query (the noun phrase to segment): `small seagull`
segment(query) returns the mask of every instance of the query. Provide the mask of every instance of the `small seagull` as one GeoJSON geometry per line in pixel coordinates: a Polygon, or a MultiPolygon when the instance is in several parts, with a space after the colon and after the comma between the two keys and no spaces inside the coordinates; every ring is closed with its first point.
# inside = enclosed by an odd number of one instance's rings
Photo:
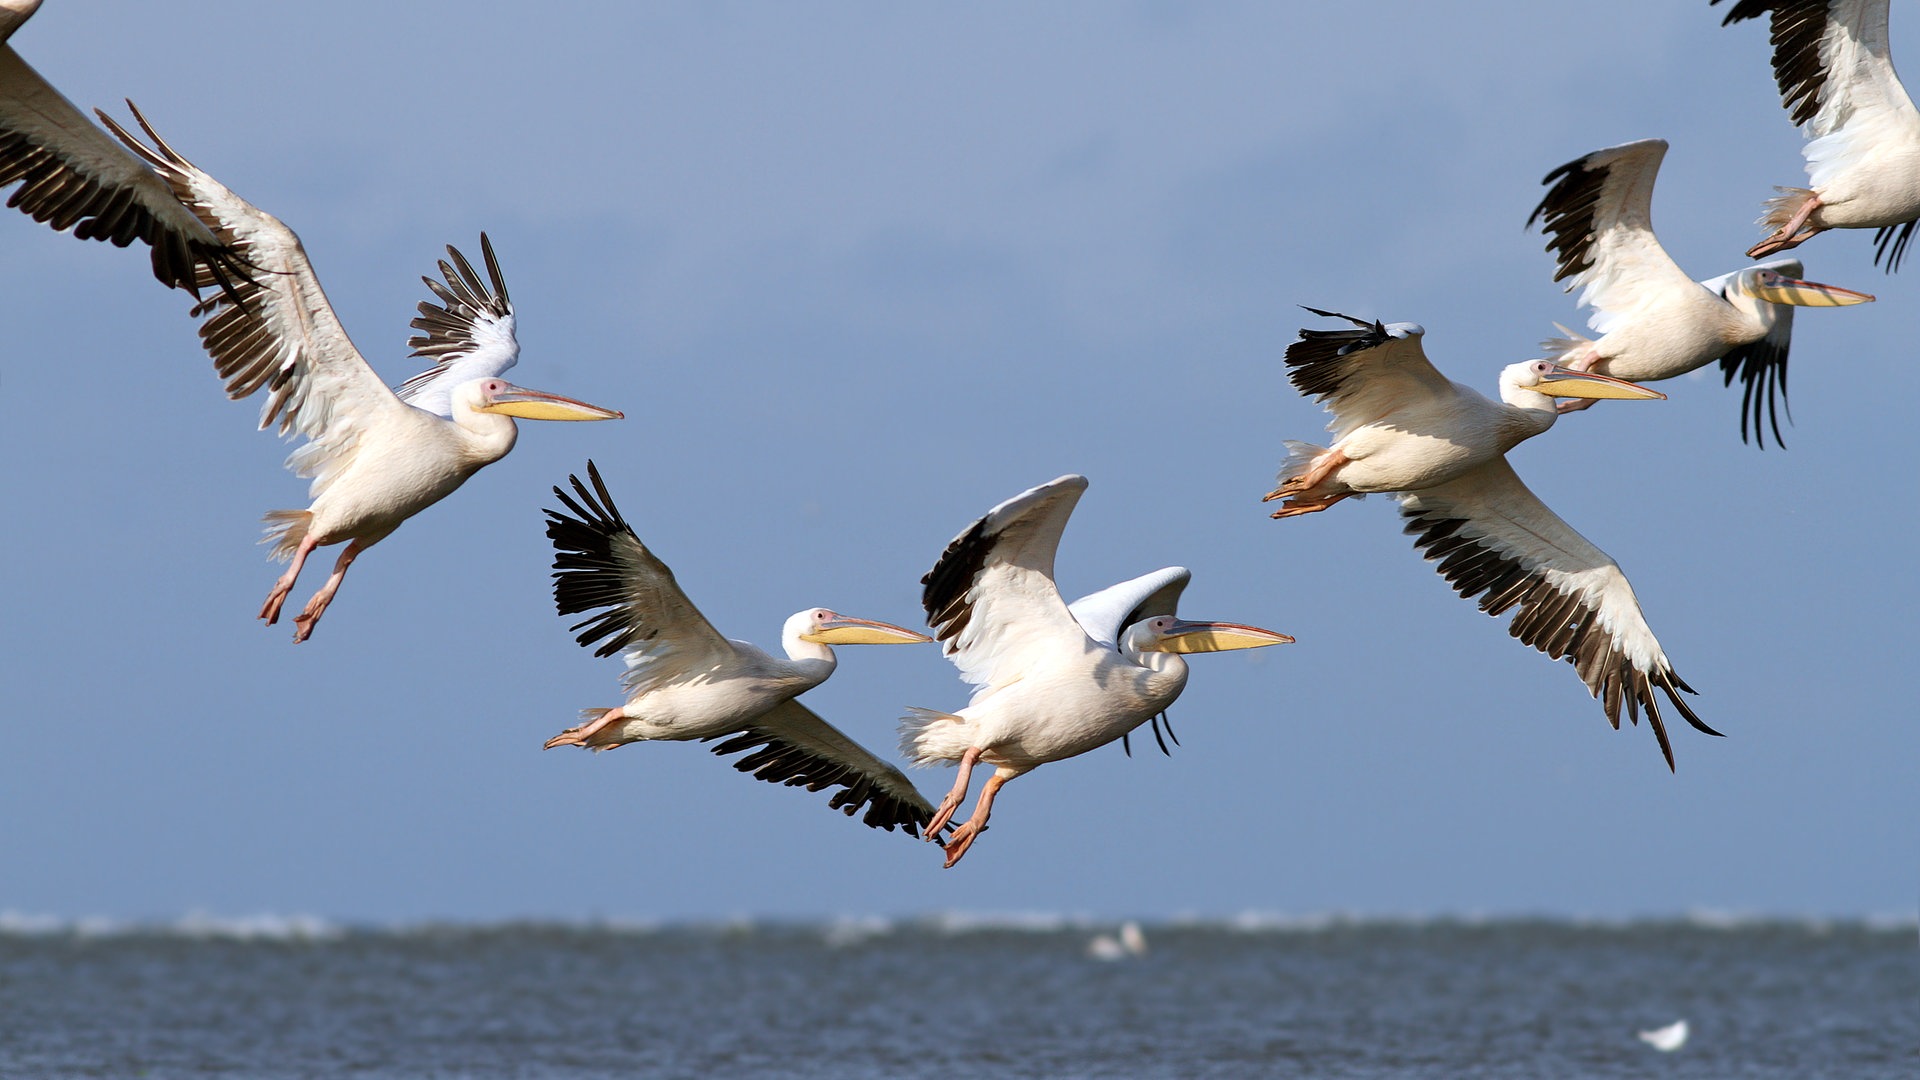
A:
{"type": "Polygon", "coordinates": [[[1688,1023],[1684,1018],[1667,1026],[1638,1033],[1638,1038],[1662,1052],[1671,1052],[1680,1049],[1688,1039],[1689,1032],[1688,1023]]]}

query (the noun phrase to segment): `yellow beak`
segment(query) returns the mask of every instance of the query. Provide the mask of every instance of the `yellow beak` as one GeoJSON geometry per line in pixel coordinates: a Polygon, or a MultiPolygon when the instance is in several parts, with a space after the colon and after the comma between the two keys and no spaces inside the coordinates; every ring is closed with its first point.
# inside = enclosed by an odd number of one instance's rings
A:
{"type": "Polygon", "coordinates": [[[1554,370],[1540,379],[1532,388],[1540,393],[1555,397],[1571,397],[1595,399],[1666,399],[1666,394],[1628,381],[1594,373],[1576,371],[1554,364],[1554,370]]]}
{"type": "Polygon", "coordinates": [[[929,636],[893,624],[838,615],[834,620],[828,621],[815,630],[801,636],[802,640],[830,645],[923,643],[933,640],[929,636]]]}
{"type": "Polygon", "coordinates": [[[624,413],[558,395],[516,386],[511,386],[492,395],[479,411],[501,414],[526,419],[560,421],[583,421],[623,419],[624,413]]]}
{"type": "Polygon", "coordinates": [[[1295,642],[1291,636],[1255,627],[1231,623],[1177,621],[1154,646],[1159,651],[1179,653],[1217,652],[1262,647],[1295,642]]]}
{"type": "Polygon", "coordinates": [[[1875,296],[1835,286],[1789,278],[1781,278],[1772,285],[1752,285],[1750,292],[1759,299],[1778,304],[1815,307],[1824,306],[1847,306],[1874,301],[1875,296]]]}

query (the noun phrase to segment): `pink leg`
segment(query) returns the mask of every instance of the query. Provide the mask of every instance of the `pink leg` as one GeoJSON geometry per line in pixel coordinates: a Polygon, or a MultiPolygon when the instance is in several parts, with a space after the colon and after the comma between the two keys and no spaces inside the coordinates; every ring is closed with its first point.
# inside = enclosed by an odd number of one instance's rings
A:
{"type": "Polygon", "coordinates": [[[1756,258],[1795,247],[1823,230],[1818,228],[1805,228],[1812,213],[1822,205],[1817,195],[1810,194],[1789,219],[1772,234],[1747,251],[1748,258],[1756,258]]]}
{"type": "Polygon", "coordinates": [[[947,795],[924,831],[924,838],[931,843],[951,819],[967,793],[972,769],[979,759],[983,751],[977,747],[970,747],[962,756],[955,784],[947,795]]]}
{"type": "Polygon", "coordinates": [[[276,623],[283,605],[295,583],[309,554],[319,546],[313,534],[309,533],[300,542],[287,570],[278,580],[264,603],[259,616],[268,626],[276,623]]]}
{"type": "Polygon", "coordinates": [[[302,613],[296,620],[296,632],[294,640],[297,644],[308,638],[337,591],[349,567],[364,547],[358,539],[349,543],[338,559],[331,575],[323,586],[309,601],[302,613]]]}
{"type": "Polygon", "coordinates": [[[1596,403],[1596,399],[1575,399],[1562,400],[1556,403],[1556,409],[1559,414],[1565,414],[1590,408],[1596,403]]]}
{"type": "Polygon", "coordinates": [[[622,718],[623,714],[621,706],[608,709],[598,718],[588,723],[568,729],[546,741],[542,749],[549,749],[562,745],[571,745],[586,746],[589,738],[617,719],[622,718]]]}
{"type": "Polygon", "coordinates": [[[1284,518],[1323,510],[1350,496],[1353,492],[1331,493],[1314,493],[1317,488],[1351,460],[1342,450],[1331,450],[1317,457],[1306,471],[1286,481],[1263,498],[1263,502],[1286,498],[1282,509],[1270,515],[1275,518],[1284,518]]]}
{"type": "Polygon", "coordinates": [[[1012,777],[997,771],[985,784],[973,813],[968,821],[949,836],[946,845],[945,868],[951,868],[962,858],[975,839],[986,830],[994,799],[998,790],[1012,777]]]}

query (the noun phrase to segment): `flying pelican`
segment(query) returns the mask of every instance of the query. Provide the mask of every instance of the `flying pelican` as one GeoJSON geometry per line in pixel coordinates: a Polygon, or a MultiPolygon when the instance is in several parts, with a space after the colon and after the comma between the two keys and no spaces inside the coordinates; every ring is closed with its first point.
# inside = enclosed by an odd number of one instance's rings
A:
{"type": "Polygon", "coordinates": [[[19,183],[7,204],[60,231],[71,230],[78,238],[104,240],[124,248],[138,238],[150,247],[153,273],[163,284],[198,292],[197,277],[202,271],[225,281],[245,277],[245,272],[208,226],[176,198],[167,183],[103,132],[20,58],[7,41],[41,4],[41,0],[0,0],[0,188],[19,183]]]}
{"type": "Polygon", "coordinates": [[[637,537],[616,508],[593,462],[588,463],[592,490],[572,475],[573,496],[556,486],[553,491],[570,513],[549,509],[547,532],[556,549],[554,597],[560,614],[595,613],[573,627],[582,647],[599,643],[595,656],[625,652],[627,701],[621,706],[583,710],[583,723],[549,739],[544,747],[575,745],[599,752],[640,740],[727,740],[712,749],[719,755],[754,750],[734,767],[766,781],[817,790],[839,787],[829,804],[851,816],[865,806],[866,825],[917,835],[933,815],[933,808],[898,769],[880,760],[794,699],[827,679],[837,667],[833,644],[927,643],[930,637],[895,625],[847,616],[820,607],[797,612],[785,622],[782,637],[787,659],[777,659],[749,643],[724,639],[686,597],[669,569],[637,537]]]}
{"type": "MultiPolygon", "coordinates": [[[[134,117],[154,146],[148,146],[102,112],[101,122],[144,163],[140,178],[114,190],[106,206],[140,198],[150,180],[160,183],[213,237],[215,247],[246,273],[225,274],[220,260],[194,262],[193,286],[219,285],[221,291],[193,309],[204,318],[199,333],[230,398],[237,400],[268,389],[259,425],[307,439],[287,460],[288,469],[312,479],[308,509],[269,511],[266,538],[275,559],[291,561],[262,606],[259,617],[273,625],[308,556],[318,547],[346,543],[329,578],[296,619],[296,643],[309,637],[357,556],[393,532],[402,522],[454,491],[475,471],[507,455],[518,436],[512,418],[576,421],[618,419],[621,412],[517,385],[498,377],[518,360],[514,313],[489,239],[480,237],[489,281],[483,283],[455,248],[439,266],[446,285],[424,278],[443,306],[422,302],[410,345],[436,365],[411,379],[396,393],[384,385],[342,329],[296,235],[277,219],[248,203],[171,149],[129,101],[134,117]]],[[[98,160],[74,149],[91,147],[91,138],[69,140],[61,127],[43,144],[24,139],[0,140],[0,176],[30,175],[33,161],[98,160]]],[[[23,205],[36,204],[28,186],[13,197],[23,205]]],[[[54,180],[65,184],[77,173],[55,171],[54,180]]],[[[109,208],[94,220],[121,220],[109,208]]],[[[48,223],[60,226],[70,215],[55,215],[48,223]]]]}
{"type": "Polygon", "coordinates": [[[1421,345],[1424,328],[1412,323],[1381,324],[1308,308],[1316,314],[1348,320],[1359,329],[1331,331],[1302,330],[1285,355],[1294,387],[1328,405],[1336,438],[1331,448],[1289,441],[1290,455],[1268,500],[1285,499],[1275,519],[1324,510],[1342,499],[1367,493],[1393,493],[1417,547],[1464,598],[1482,595],[1479,609],[1493,616],[1519,606],[1509,632],[1524,643],[1573,664],[1617,730],[1623,699],[1633,723],[1644,708],[1670,770],[1674,758],[1653,688],[1658,687],[1693,727],[1716,736],[1675,691],[1694,692],[1677,676],[1647,625],[1632,588],[1616,563],[1561,520],[1524,485],[1505,459],[1506,450],[1554,425],[1555,397],[1660,398],[1664,395],[1625,381],[1537,360],[1510,365],[1501,373],[1501,403],[1445,378],[1428,362],[1421,345]]]}
{"type": "Polygon", "coordinates": [[[1737,0],[1723,19],[1723,26],[1769,14],[1774,48],[1772,64],[1784,107],[1810,138],[1803,148],[1809,179],[1808,188],[1781,187],[1758,222],[1774,231],[1747,252],[1755,258],[1794,247],[1820,232],[1835,228],[1875,228],[1876,265],[1884,259],[1888,273],[1898,268],[1920,213],[1920,116],[1896,74],[1888,50],[1889,0],[1737,0]]]}
{"type": "MultiPolygon", "coordinates": [[[[1594,309],[1588,325],[1601,336],[1593,341],[1560,328],[1569,336],[1542,342],[1551,359],[1577,371],[1591,371],[1640,382],[1670,379],[1718,359],[1727,385],[1738,377],[1745,387],[1740,430],[1745,441],[1751,431],[1764,449],[1766,419],[1781,446],[1777,401],[1784,400],[1793,306],[1843,306],[1874,300],[1871,295],[1798,279],[1803,269],[1798,259],[1780,259],[1698,282],[1689,278],[1661,246],[1650,223],[1650,197],[1668,143],[1648,138],[1593,152],[1551,171],[1542,182],[1552,187],[1526,223],[1539,221],[1557,258],[1556,281],[1572,278],[1566,290],[1582,287],[1579,303],[1594,309]]],[[[1561,413],[1589,407],[1594,399],[1579,399],[1559,405],[1561,413]]]]}
{"type": "MultiPolygon", "coordinates": [[[[1184,621],[1168,613],[1133,621],[1115,640],[1077,620],[1052,581],[1055,553],[1065,525],[1088,480],[1069,474],[1003,502],[953,540],[923,581],[923,602],[930,625],[966,681],[977,686],[969,705],[956,714],[914,708],[901,722],[901,749],[917,766],[957,760],[960,774],[927,827],[930,837],[947,824],[968,792],[972,768],[983,760],[996,767],[980,794],[971,818],[946,840],[946,867],[954,866],[986,827],[996,793],[1006,782],[1043,764],[1079,755],[1119,738],[1162,712],[1178,697],[1187,680],[1187,666],[1180,654],[1250,648],[1291,642],[1287,635],[1239,624],[1184,621]]],[[[1124,615],[1148,597],[1126,606],[1109,595],[1115,615],[1124,615]]],[[[1160,573],[1185,580],[1186,570],[1172,567],[1160,573]]],[[[1107,604],[1097,600],[1080,613],[1107,604]]]]}

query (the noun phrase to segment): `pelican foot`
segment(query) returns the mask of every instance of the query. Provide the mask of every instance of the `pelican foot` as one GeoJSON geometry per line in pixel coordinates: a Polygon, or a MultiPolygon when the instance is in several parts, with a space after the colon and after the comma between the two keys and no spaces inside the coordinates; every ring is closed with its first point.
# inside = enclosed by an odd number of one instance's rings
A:
{"type": "MultiPolygon", "coordinates": [[[[1282,504],[1282,508],[1269,515],[1275,519],[1282,519],[1322,511],[1349,497],[1354,493],[1338,493],[1314,498],[1293,498],[1282,504]]],[[[1279,496],[1278,492],[1268,496],[1266,501],[1279,496]]]]}
{"type": "Polygon", "coordinates": [[[557,746],[570,745],[588,747],[588,740],[620,716],[620,709],[617,707],[608,709],[593,721],[567,729],[543,743],[543,749],[551,749],[557,746]]]}
{"type": "Polygon", "coordinates": [[[947,838],[945,846],[945,857],[944,868],[949,869],[956,865],[969,849],[976,838],[987,829],[984,825],[978,828],[971,821],[954,830],[947,838]]]}
{"type": "Polygon", "coordinates": [[[291,585],[285,588],[276,587],[269,595],[263,605],[258,617],[270,626],[276,624],[285,601],[291,590],[291,585]]]}
{"type": "Polygon", "coordinates": [[[1591,407],[1596,403],[1596,399],[1570,399],[1556,402],[1556,412],[1562,415],[1583,410],[1591,407]]]}
{"type": "Polygon", "coordinates": [[[949,794],[940,805],[932,819],[924,828],[923,839],[929,842],[935,842],[940,831],[947,826],[964,797],[964,792],[955,792],[949,794]]]}

